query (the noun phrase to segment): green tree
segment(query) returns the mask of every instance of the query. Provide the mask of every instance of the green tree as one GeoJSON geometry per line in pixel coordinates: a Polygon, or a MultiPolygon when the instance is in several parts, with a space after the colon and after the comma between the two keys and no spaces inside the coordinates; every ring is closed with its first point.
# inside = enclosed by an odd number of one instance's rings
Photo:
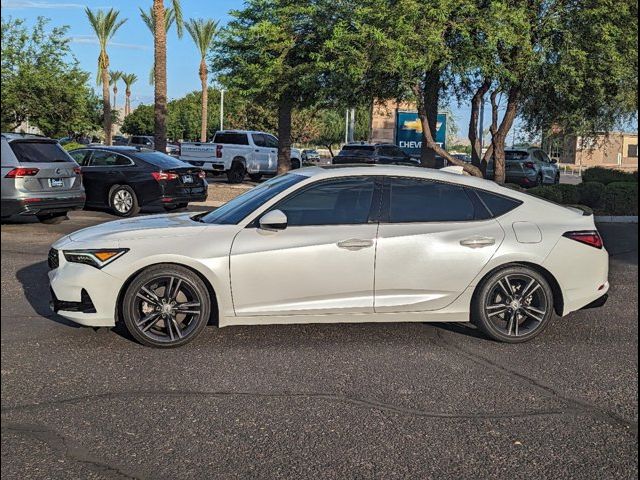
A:
{"type": "Polygon", "coordinates": [[[105,145],[111,145],[112,141],[112,114],[110,102],[109,81],[109,57],[107,53],[107,45],[117,31],[126,21],[126,19],[118,20],[119,12],[113,9],[107,11],[103,10],[93,11],[87,7],[85,11],[90,24],[97,36],[100,48],[100,53],[98,59],[98,84],[102,84],[105,145]]]}
{"type": "Polygon", "coordinates": [[[3,131],[13,131],[26,121],[35,126],[48,136],[62,136],[74,132],[88,132],[98,127],[101,119],[99,102],[88,85],[89,73],[82,71],[72,54],[69,44],[68,27],[54,27],[49,29],[47,20],[39,16],[34,26],[27,27],[23,19],[2,18],[1,57],[1,122],[3,131]]]}
{"type": "Polygon", "coordinates": [[[121,127],[121,131],[126,134],[133,135],[153,135],[154,125],[154,107],[150,105],[139,105],[135,110],[125,117],[121,127]]]}
{"type": "Polygon", "coordinates": [[[213,20],[197,19],[191,19],[184,25],[197,47],[201,57],[199,69],[199,73],[202,89],[201,128],[201,135],[200,139],[203,143],[207,141],[208,92],[208,73],[206,59],[207,54],[212,45],[218,30],[218,22],[213,20]]]}

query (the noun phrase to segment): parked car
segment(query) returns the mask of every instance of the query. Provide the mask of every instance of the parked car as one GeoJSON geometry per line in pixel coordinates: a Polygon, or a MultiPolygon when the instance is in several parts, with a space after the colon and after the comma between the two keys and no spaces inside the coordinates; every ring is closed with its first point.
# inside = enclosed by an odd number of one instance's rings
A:
{"type": "Polygon", "coordinates": [[[168,210],[187,207],[188,203],[206,201],[208,188],[203,171],[160,152],[132,147],[110,147],[100,146],[71,150],[70,155],[81,165],[86,192],[86,207],[109,208],[116,215],[126,217],[136,215],[144,206],[163,206],[168,210]]]}
{"type": "Polygon", "coordinates": [[[50,253],[50,282],[55,312],[86,326],[115,326],[117,312],[133,337],[146,345],[171,348],[194,340],[215,314],[219,326],[271,324],[371,322],[473,322],[490,338],[510,343],[526,342],[541,333],[556,313],[562,317],[578,309],[605,304],[608,288],[608,256],[591,216],[479,178],[430,169],[369,165],[357,167],[310,167],[275,177],[210,212],[154,216],[108,223],[82,230],[56,241],[50,253]]]}
{"type": "MultiPolygon", "coordinates": [[[[557,184],[560,182],[560,172],[556,160],[552,160],[544,151],[538,148],[527,148],[523,149],[509,149],[505,150],[505,161],[506,183],[517,184],[524,187],[532,187],[544,185],[557,184]]],[[[488,165],[487,172],[488,178],[493,178],[494,172],[494,164],[492,160],[488,165]]]]}
{"type": "Polygon", "coordinates": [[[112,137],[112,144],[115,146],[120,146],[129,145],[129,140],[127,137],[120,135],[116,135],[112,137]]]}
{"type": "MultiPolygon", "coordinates": [[[[153,150],[155,150],[155,141],[153,136],[132,135],[124,145],[134,146],[146,148],[153,150]]],[[[165,150],[167,154],[171,155],[178,156],[180,149],[179,145],[167,142],[165,150]]],[[[115,143],[114,143],[114,145],[120,145],[115,143]]]]}
{"type": "Polygon", "coordinates": [[[321,157],[317,150],[313,149],[306,149],[301,151],[301,159],[303,163],[305,162],[314,163],[318,163],[321,161],[321,157]]]}
{"type": "MultiPolygon", "coordinates": [[[[241,183],[247,174],[254,181],[258,181],[265,175],[273,175],[277,174],[278,154],[278,139],[273,135],[263,132],[255,131],[225,130],[216,133],[211,143],[193,142],[183,142],[180,146],[180,159],[191,164],[202,168],[206,171],[215,174],[226,173],[229,183],[241,183]]],[[[291,169],[301,168],[301,151],[292,147],[291,152],[291,169]]]]}
{"type": "Polygon", "coordinates": [[[360,142],[345,145],[339,153],[333,159],[332,164],[389,164],[415,166],[419,165],[419,160],[414,159],[394,144],[375,144],[360,142]]]}
{"type": "Polygon", "coordinates": [[[55,223],[65,218],[68,211],[82,208],[85,202],[85,193],[82,182],[80,167],[59,144],[56,140],[40,136],[9,133],[2,133],[1,138],[1,168],[2,172],[1,195],[1,215],[4,220],[15,215],[24,216],[35,216],[42,222],[55,223]]]}

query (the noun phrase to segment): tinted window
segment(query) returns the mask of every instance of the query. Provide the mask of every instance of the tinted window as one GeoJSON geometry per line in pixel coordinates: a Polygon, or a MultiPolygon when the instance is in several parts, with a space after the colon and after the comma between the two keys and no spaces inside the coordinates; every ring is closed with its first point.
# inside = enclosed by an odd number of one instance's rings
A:
{"type": "Polygon", "coordinates": [[[279,143],[277,138],[271,135],[265,135],[266,146],[269,148],[277,148],[279,147],[279,143]]]}
{"type": "Polygon", "coordinates": [[[144,145],[148,146],[152,145],[153,142],[149,138],[143,137],[132,137],[131,140],[131,144],[138,145],[144,145]]]}
{"type": "Polygon", "coordinates": [[[254,144],[259,147],[267,147],[266,140],[265,136],[261,134],[253,134],[252,136],[254,144]]]}
{"type": "Polygon", "coordinates": [[[540,162],[547,163],[547,161],[541,151],[534,151],[533,155],[534,155],[535,160],[540,162]]]}
{"type": "Polygon", "coordinates": [[[236,224],[242,220],[265,203],[292,186],[308,178],[305,176],[293,174],[285,174],[274,178],[236,197],[217,209],[199,218],[195,217],[202,222],[214,224],[236,224]]]}
{"type": "Polygon", "coordinates": [[[391,178],[389,189],[389,222],[394,223],[471,221],[476,217],[474,204],[463,187],[417,179],[403,178],[391,178]]]}
{"type": "Polygon", "coordinates": [[[69,156],[65,150],[56,143],[14,141],[9,144],[11,148],[20,163],[37,163],[60,162],[70,162],[74,161],[69,156]]]}
{"type": "Polygon", "coordinates": [[[374,178],[344,178],[319,183],[311,186],[279,203],[275,208],[283,211],[287,216],[289,226],[364,224],[368,221],[374,189],[374,178]]]}
{"type": "Polygon", "coordinates": [[[73,151],[69,152],[69,155],[79,164],[84,166],[88,163],[90,150],[76,150],[78,151],[73,151]]]}
{"type": "Polygon", "coordinates": [[[348,145],[343,147],[338,156],[358,156],[369,157],[374,155],[375,151],[375,147],[373,146],[352,145],[348,145]]]}
{"type": "Polygon", "coordinates": [[[523,202],[500,195],[494,194],[480,190],[475,191],[494,217],[500,216],[518,207],[523,202]]]}
{"type": "Polygon", "coordinates": [[[98,167],[107,166],[126,166],[132,163],[130,159],[114,152],[102,151],[94,151],[91,157],[90,165],[98,167]]]}
{"type": "Polygon", "coordinates": [[[505,157],[507,161],[514,161],[527,160],[529,157],[529,153],[525,151],[506,151],[505,153],[505,157]]]}
{"type": "Polygon", "coordinates": [[[151,151],[147,152],[136,152],[135,157],[140,159],[147,163],[148,163],[161,169],[167,169],[176,168],[191,167],[192,165],[188,164],[166,154],[160,152],[151,151]]]}
{"type": "Polygon", "coordinates": [[[214,139],[214,143],[226,144],[237,145],[248,145],[248,139],[246,134],[242,133],[227,132],[225,133],[217,133],[214,139]]]}

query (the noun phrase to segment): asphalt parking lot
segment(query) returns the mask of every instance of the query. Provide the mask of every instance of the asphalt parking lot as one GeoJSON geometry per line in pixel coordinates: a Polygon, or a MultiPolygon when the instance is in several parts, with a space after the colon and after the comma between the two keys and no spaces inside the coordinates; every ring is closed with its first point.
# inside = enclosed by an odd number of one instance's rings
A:
{"type": "Polygon", "coordinates": [[[100,212],[77,212],[60,225],[16,224],[2,225],[2,307],[1,311],[2,405],[2,479],[100,479],[123,478],[202,479],[258,478],[262,479],[515,478],[638,478],[638,246],[637,225],[608,224],[600,227],[611,255],[611,299],[604,308],[579,312],[555,322],[532,343],[510,346],[488,341],[466,326],[424,324],[328,325],[209,328],[196,341],[181,349],[162,351],[141,347],[119,331],[80,328],[49,312],[46,257],[50,244],[65,233],[114,218],[100,212]]]}

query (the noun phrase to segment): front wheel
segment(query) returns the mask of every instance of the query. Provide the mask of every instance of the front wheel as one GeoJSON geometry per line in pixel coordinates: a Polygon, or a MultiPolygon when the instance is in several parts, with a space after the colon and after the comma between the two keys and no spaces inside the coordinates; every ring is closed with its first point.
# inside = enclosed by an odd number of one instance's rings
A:
{"type": "Polygon", "coordinates": [[[191,341],[201,333],[208,323],[211,309],[211,300],[207,287],[199,276],[189,269],[176,265],[157,265],[146,269],[133,280],[127,289],[122,301],[121,309],[125,325],[132,336],[143,345],[161,348],[169,348],[181,346],[191,341]]]}
{"type": "Polygon", "coordinates": [[[472,303],[472,318],[475,324],[491,339],[507,343],[522,343],[532,339],[541,333],[548,324],[553,315],[554,302],[552,289],[544,276],[532,269],[520,266],[514,266],[497,271],[481,283],[472,303]]]}

